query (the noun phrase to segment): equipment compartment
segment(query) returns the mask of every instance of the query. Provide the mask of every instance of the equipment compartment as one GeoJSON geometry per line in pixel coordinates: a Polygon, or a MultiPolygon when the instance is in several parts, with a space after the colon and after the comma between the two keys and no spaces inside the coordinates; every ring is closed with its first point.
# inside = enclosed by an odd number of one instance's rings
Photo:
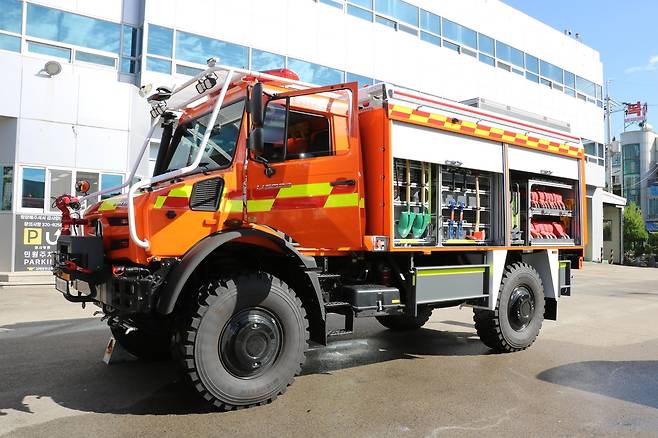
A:
{"type": "Polygon", "coordinates": [[[415,269],[416,304],[429,304],[450,301],[482,298],[488,294],[489,265],[467,265],[465,266],[449,266],[419,267],[415,269]]]}

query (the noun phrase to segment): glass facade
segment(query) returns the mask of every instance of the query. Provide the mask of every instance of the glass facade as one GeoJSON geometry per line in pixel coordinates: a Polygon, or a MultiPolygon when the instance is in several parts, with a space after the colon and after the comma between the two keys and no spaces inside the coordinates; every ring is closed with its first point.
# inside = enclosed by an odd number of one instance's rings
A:
{"type": "Polygon", "coordinates": [[[205,64],[209,58],[214,57],[218,60],[220,64],[246,69],[248,66],[248,48],[243,46],[180,31],[176,31],[176,59],[199,64],[205,64]]]}
{"type": "Polygon", "coordinates": [[[342,71],[317,64],[304,61],[292,58],[288,58],[288,67],[299,75],[301,81],[308,82],[320,85],[329,85],[343,82],[344,75],[342,71]]]}
{"type": "Polygon", "coordinates": [[[173,29],[163,27],[151,24],[148,26],[147,49],[147,54],[156,55],[171,58],[173,54],[173,29]]]}
{"type": "Polygon", "coordinates": [[[628,144],[623,145],[622,156],[622,164],[624,196],[627,200],[629,204],[633,202],[641,208],[640,185],[640,144],[628,144]]]}
{"type": "Polygon", "coordinates": [[[22,11],[23,5],[22,1],[16,0],[0,0],[0,30],[6,31],[19,34],[22,32],[22,11]]]}
{"type": "Polygon", "coordinates": [[[471,56],[492,67],[497,67],[521,76],[537,84],[543,84],[559,92],[597,105],[602,108],[602,87],[564,69],[511,46],[446,18],[400,0],[375,0],[373,5],[373,0],[314,0],[320,3],[330,4],[350,15],[388,27],[395,30],[416,35],[423,41],[463,54],[471,56]],[[576,93],[577,81],[581,85],[576,93]]]}
{"type": "Polygon", "coordinates": [[[6,50],[16,52],[21,52],[21,38],[16,36],[5,34],[0,33],[0,50],[6,50]]]}
{"type": "Polygon", "coordinates": [[[121,40],[120,33],[121,25],[111,22],[88,17],[28,3],[27,6],[26,35],[74,45],[108,52],[119,53],[121,40]]]}

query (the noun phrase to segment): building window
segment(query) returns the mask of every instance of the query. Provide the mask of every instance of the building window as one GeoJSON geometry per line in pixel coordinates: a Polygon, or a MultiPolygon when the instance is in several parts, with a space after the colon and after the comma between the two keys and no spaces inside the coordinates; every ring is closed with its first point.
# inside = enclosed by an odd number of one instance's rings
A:
{"type": "Polygon", "coordinates": [[[491,66],[495,66],[495,61],[493,57],[485,55],[486,54],[480,53],[479,56],[479,60],[482,62],[491,66]]]}
{"type": "Polygon", "coordinates": [[[373,84],[373,79],[369,77],[356,74],[347,72],[346,77],[346,82],[358,82],[359,88],[361,88],[365,86],[368,86],[373,84]]]}
{"type": "MultiPolygon", "coordinates": [[[[66,194],[70,194],[72,190],[72,171],[51,169],[49,171],[50,197],[53,198],[66,194]]],[[[58,208],[53,206],[49,201],[48,206],[49,211],[58,212],[58,208]]]]}
{"type": "Polygon", "coordinates": [[[26,31],[27,35],[79,46],[115,53],[119,53],[121,37],[120,32],[121,27],[119,24],[36,5],[28,3],[27,10],[26,31]]]}
{"type": "Polygon", "coordinates": [[[147,50],[147,54],[157,55],[171,58],[173,50],[173,29],[162,27],[157,25],[149,24],[148,27],[147,50]]]}
{"type": "Polygon", "coordinates": [[[596,96],[596,84],[590,81],[577,76],[576,79],[576,89],[580,92],[586,94],[590,96],[596,96]]]}
{"type": "Polygon", "coordinates": [[[539,62],[538,58],[528,54],[526,54],[525,57],[526,65],[526,69],[531,72],[537,74],[539,74],[539,62]]]}
{"type": "Polygon", "coordinates": [[[21,38],[14,36],[0,33],[0,50],[6,50],[14,52],[20,53],[21,49],[21,38]]]}
{"type": "Polygon", "coordinates": [[[348,14],[367,21],[372,22],[373,20],[373,14],[372,12],[350,4],[348,4],[347,7],[347,12],[348,14]]]}
{"type": "MultiPolygon", "coordinates": [[[[123,176],[114,174],[101,174],[101,190],[105,190],[116,186],[120,186],[123,182],[123,176]]],[[[106,199],[121,194],[121,189],[114,190],[115,191],[101,195],[101,199],[106,199]]]]}
{"type": "Polygon", "coordinates": [[[441,38],[435,35],[422,31],[421,32],[421,37],[420,35],[421,40],[425,41],[438,46],[441,46],[441,38]]]}
{"type": "Polygon", "coordinates": [[[84,62],[97,64],[111,67],[116,68],[116,59],[111,57],[104,56],[90,53],[80,51],[76,51],[75,56],[76,61],[80,61],[84,62]]]}
{"type": "Polygon", "coordinates": [[[408,24],[418,27],[419,23],[419,19],[418,15],[419,9],[415,6],[400,0],[375,0],[375,8],[376,12],[390,16],[408,24]]]}
{"type": "Polygon", "coordinates": [[[71,49],[66,48],[28,41],[28,51],[34,53],[65,59],[69,62],[71,61],[71,49]]]}
{"type": "Polygon", "coordinates": [[[449,20],[443,17],[442,26],[443,36],[448,38],[458,43],[465,45],[474,49],[477,49],[477,33],[474,31],[449,20]]]}
{"type": "Polygon", "coordinates": [[[540,62],[540,71],[541,75],[559,84],[562,84],[564,80],[563,77],[563,70],[560,68],[552,64],[542,60],[540,62]]]}
{"type": "Polygon", "coordinates": [[[334,0],[319,0],[321,4],[322,3],[325,4],[338,8],[342,10],[343,6],[342,2],[334,0]]]}
{"type": "Polygon", "coordinates": [[[329,85],[343,82],[343,72],[335,69],[312,63],[292,58],[288,58],[288,67],[299,75],[301,81],[322,85],[329,85]]]}
{"type": "Polygon", "coordinates": [[[214,57],[218,59],[220,64],[230,66],[241,68],[248,68],[248,48],[243,46],[209,38],[181,31],[177,31],[176,36],[176,58],[181,60],[205,65],[210,57],[214,57]]]}
{"type": "Polygon", "coordinates": [[[167,74],[171,74],[171,61],[151,57],[147,57],[146,62],[146,69],[150,71],[167,74]]]}
{"type": "Polygon", "coordinates": [[[437,35],[441,35],[441,18],[437,15],[422,9],[420,11],[420,28],[426,31],[431,32],[437,35]]]}
{"type": "Polygon", "coordinates": [[[13,167],[9,166],[0,166],[0,211],[7,211],[12,209],[13,178],[13,167]]]}
{"type": "Polygon", "coordinates": [[[23,2],[18,0],[0,0],[0,18],[0,30],[11,32],[18,34],[22,33],[22,14],[23,2]]]}
{"type": "Polygon", "coordinates": [[[495,56],[494,48],[495,44],[493,39],[487,36],[482,34],[478,34],[478,45],[480,52],[487,54],[491,57],[495,56]]]}
{"type": "Polygon", "coordinates": [[[195,76],[201,73],[204,70],[197,68],[191,67],[179,64],[177,64],[176,67],[176,73],[179,74],[189,76],[195,76]]]}
{"type": "Polygon", "coordinates": [[[256,49],[252,49],[251,54],[251,69],[253,70],[262,71],[276,69],[281,69],[285,67],[285,58],[284,56],[269,52],[256,49]]]}
{"type": "Polygon", "coordinates": [[[519,67],[524,68],[524,53],[521,51],[499,41],[496,41],[496,57],[507,62],[515,65],[519,67]]]}
{"type": "Polygon", "coordinates": [[[45,168],[34,168],[24,167],[22,170],[22,201],[21,205],[24,208],[44,209],[45,180],[45,168]]]}
{"type": "Polygon", "coordinates": [[[373,0],[348,0],[350,4],[351,3],[361,6],[368,9],[373,9],[373,0]]]}

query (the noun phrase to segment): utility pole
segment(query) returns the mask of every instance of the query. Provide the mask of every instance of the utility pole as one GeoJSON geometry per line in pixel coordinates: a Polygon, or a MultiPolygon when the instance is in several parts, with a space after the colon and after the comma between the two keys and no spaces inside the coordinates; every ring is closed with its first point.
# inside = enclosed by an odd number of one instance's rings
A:
{"type": "Polygon", "coordinates": [[[606,117],[606,186],[608,192],[613,193],[612,163],[612,145],[611,122],[611,100],[609,90],[611,82],[609,78],[606,82],[605,111],[606,117]]]}

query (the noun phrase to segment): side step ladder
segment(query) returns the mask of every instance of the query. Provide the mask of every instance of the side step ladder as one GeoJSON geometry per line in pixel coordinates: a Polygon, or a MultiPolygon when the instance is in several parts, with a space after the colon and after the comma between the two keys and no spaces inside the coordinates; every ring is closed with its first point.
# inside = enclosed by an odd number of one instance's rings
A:
{"type": "Polygon", "coordinates": [[[332,337],[353,334],[354,314],[351,304],[347,302],[329,302],[325,304],[325,309],[326,313],[330,313],[342,315],[344,316],[344,328],[330,331],[327,333],[327,337],[332,337]]]}

